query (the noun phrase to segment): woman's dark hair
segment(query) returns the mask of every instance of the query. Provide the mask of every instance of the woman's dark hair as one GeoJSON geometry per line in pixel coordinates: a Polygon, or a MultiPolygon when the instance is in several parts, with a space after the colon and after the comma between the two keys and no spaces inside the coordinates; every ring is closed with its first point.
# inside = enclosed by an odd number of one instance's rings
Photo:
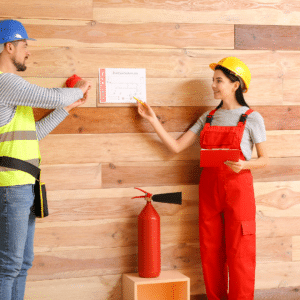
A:
{"type": "MultiPolygon", "coordinates": [[[[235,93],[236,99],[237,101],[240,105],[249,107],[244,98],[242,90],[242,85],[244,85],[244,84],[236,75],[232,74],[232,72],[223,66],[217,65],[215,68],[215,70],[221,70],[228,79],[232,82],[234,82],[239,81],[240,83],[239,87],[236,91],[235,93]]],[[[223,104],[223,99],[217,107],[218,110],[223,104]]]]}

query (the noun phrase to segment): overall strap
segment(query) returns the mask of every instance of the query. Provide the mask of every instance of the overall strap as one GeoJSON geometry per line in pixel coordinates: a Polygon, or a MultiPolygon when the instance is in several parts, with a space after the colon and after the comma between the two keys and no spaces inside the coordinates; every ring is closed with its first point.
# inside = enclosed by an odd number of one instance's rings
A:
{"type": "MultiPolygon", "coordinates": [[[[241,115],[240,120],[239,118],[238,126],[245,126],[247,118],[253,111],[252,109],[248,109],[245,113],[241,115]]],[[[206,119],[205,126],[210,126],[212,122],[213,118],[214,115],[217,110],[218,109],[214,109],[207,115],[206,119]]]]}
{"type": "Polygon", "coordinates": [[[215,113],[217,110],[218,109],[216,109],[212,110],[207,116],[206,118],[206,122],[205,126],[206,124],[211,125],[211,123],[213,119],[213,117],[215,113]]]}
{"type": "Polygon", "coordinates": [[[239,118],[238,126],[245,126],[246,124],[247,117],[254,111],[252,109],[248,109],[245,113],[241,115],[240,120],[239,118]]]}

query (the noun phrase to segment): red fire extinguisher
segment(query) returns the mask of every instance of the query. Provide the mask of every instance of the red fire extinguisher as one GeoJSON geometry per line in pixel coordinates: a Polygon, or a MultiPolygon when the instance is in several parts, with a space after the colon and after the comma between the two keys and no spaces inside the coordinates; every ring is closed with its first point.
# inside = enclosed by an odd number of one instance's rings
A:
{"type": "Polygon", "coordinates": [[[138,269],[140,277],[150,278],[159,277],[161,270],[161,258],[160,235],[160,217],[159,215],[152,205],[151,200],[159,202],[178,204],[181,204],[181,193],[173,193],[165,194],[153,195],[143,190],[136,188],[146,194],[143,196],[137,196],[132,198],[144,198],[147,200],[147,204],[141,212],[138,217],[138,269]]]}

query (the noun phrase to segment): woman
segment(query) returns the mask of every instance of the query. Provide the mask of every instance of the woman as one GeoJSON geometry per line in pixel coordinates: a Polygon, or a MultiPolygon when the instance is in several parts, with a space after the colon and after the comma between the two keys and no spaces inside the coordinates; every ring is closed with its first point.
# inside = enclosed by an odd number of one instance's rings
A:
{"type": "Polygon", "coordinates": [[[207,295],[209,300],[249,300],[254,298],[255,266],[255,203],[253,187],[253,180],[250,169],[266,167],[269,162],[265,146],[266,136],[264,121],[260,114],[252,111],[244,100],[243,93],[247,92],[251,78],[250,72],[247,66],[236,57],[227,57],[215,64],[209,65],[214,72],[212,87],[214,94],[214,98],[223,100],[216,109],[201,116],[192,128],[176,140],[168,134],[157,119],[155,114],[149,105],[138,104],[138,111],[140,115],[149,121],[163,142],[171,151],[178,153],[192,145],[200,134],[200,145],[202,149],[211,149],[220,148],[239,149],[240,157],[238,161],[227,161],[219,167],[204,167],[202,171],[199,186],[199,226],[200,248],[203,271],[207,295]],[[252,151],[254,143],[256,148],[258,159],[251,159],[252,151]],[[228,291],[228,270],[229,272],[229,294],[228,291]]]}

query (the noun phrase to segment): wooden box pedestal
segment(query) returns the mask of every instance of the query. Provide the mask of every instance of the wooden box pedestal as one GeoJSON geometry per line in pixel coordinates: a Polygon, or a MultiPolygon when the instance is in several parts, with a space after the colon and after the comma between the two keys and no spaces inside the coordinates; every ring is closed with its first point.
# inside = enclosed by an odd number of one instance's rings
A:
{"type": "Polygon", "coordinates": [[[123,296],[123,300],[186,300],[190,300],[190,278],[177,271],[171,270],[173,271],[162,271],[159,277],[155,278],[143,278],[139,277],[138,273],[123,274],[122,283],[123,296]]]}

